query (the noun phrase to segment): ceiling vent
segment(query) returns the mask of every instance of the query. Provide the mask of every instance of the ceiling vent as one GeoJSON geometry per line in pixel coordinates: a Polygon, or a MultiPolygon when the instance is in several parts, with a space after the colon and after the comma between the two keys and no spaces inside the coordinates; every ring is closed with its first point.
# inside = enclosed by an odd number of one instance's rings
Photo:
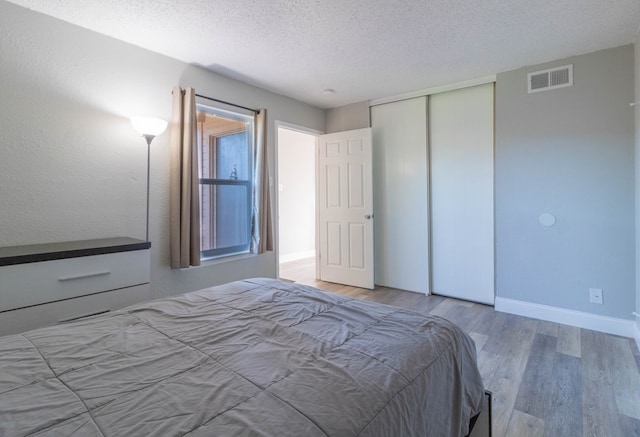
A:
{"type": "Polygon", "coordinates": [[[543,91],[565,87],[573,85],[573,64],[530,73],[527,75],[528,81],[528,93],[543,91]]]}

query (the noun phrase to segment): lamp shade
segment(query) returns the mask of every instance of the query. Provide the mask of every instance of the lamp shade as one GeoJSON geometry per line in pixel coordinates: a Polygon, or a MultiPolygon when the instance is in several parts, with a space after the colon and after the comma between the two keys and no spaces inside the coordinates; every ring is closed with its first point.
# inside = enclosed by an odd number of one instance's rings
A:
{"type": "Polygon", "coordinates": [[[164,132],[167,126],[167,121],[161,119],[148,117],[138,116],[134,116],[130,118],[131,123],[136,131],[140,134],[144,136],[145,135],[155,136],[159,135],[164,132]]]}

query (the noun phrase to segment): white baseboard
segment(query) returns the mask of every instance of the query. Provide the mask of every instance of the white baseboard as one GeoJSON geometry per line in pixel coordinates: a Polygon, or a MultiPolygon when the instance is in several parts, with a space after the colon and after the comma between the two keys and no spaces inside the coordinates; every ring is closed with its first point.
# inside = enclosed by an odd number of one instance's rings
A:
{"type": "Polygon", "coordinates": [[[572,310],[532,303],[506,298],[496,297],[495,302],[495,310],[497,311],[519,315],[533,318],[592,330],[631,338],[635,338],[638,343],[638,327],[634,321],[572,310]]]}
{"type": "Polygon", "coordinates": [[[279,262],[282,263],[303,259],[315,257],[316,253],[315,249],[309,251],[299,252],[287,254],[280,254],[279,258],[279,262]]]}

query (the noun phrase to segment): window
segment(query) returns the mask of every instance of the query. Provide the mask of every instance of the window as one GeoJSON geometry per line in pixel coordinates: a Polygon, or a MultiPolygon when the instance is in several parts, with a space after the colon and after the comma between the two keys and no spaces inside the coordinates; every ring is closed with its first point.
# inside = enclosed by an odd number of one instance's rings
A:
{"type": "Polygon", "coordinates": [[[198,149],[200,172],[201,231],[201,258],[205,259],[249,252],[251,237],[253,181],[253,117],[197,104],[198,149]]]}

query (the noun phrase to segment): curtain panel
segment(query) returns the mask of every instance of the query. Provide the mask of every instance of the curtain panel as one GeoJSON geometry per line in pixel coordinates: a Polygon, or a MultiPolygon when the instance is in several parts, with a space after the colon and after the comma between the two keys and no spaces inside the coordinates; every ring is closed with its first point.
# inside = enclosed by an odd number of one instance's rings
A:
{"type": "Polygon", "coordinates": [[[268,163],[266,132],[267,120],[266,113],[266,109],[261,109],[254,117],[255,134],[254,155],[254,196],[251,249],[252,253],[256,253],[260,254],[269,251],[273,251],[274,243],[274,236],[272,214],[270,188],[270,179],[268,163]]]}
{"type": "Polygon", "coordinates": [[[195,91],[192,87],[184,90],[179,87],[173,87],[173,112],[171,128],[170,161],[170,262],[171,268],[184,268],[200,265],[200,219],[199,184],[195,91]]]}

